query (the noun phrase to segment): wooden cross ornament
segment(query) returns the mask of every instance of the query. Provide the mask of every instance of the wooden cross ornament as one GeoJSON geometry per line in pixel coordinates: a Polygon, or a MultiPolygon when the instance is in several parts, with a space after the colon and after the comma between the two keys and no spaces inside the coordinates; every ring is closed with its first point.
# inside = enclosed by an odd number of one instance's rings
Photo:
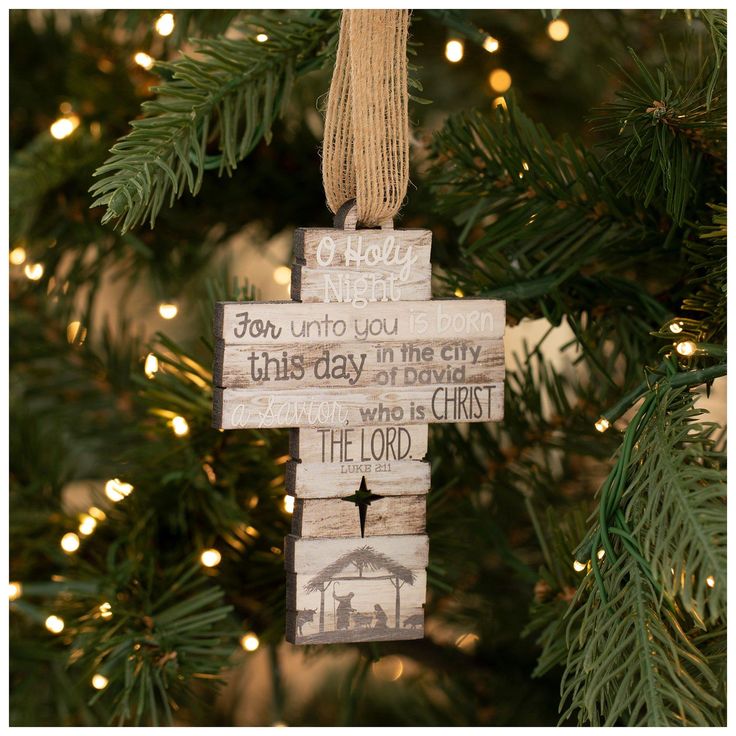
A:
{"type": "Polygon", "coordinates": [[[286,491],[296,497],[291,533],[284,542],[287,577],[286,640],[297,644],[422,638],[429,540],[425,534],[426,496],[430,488],[430,464],[425,460],[429,423],[498,421],[503,415],[505,302],[481,299],[431,299],[430,230],[394,230],[390,221],[375,229],[357,229],[355,202],[348,202],[336,215],[334,229],[301,228],[295,234],[291,302],[223,302],[216,305],[213,425],[219,429],[292,427],[286,491]]]}

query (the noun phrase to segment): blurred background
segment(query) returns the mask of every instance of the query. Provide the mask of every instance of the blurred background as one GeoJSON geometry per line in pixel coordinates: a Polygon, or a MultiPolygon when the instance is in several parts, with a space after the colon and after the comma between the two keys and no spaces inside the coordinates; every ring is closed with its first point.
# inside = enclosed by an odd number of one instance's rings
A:
{"type": "MultiPolygon", "coordinates": [[[[616,438],[597,434],[592,425],[605,406],[600,396],[579,407],[579,421],[560,443],[551,437],[562,419],[542,390],[537,401],[548,428],[489,439],[479,429],[431,427],[433,480],[428,519],[431,553],[426,638],[423,642],[299,648],[283,643],[283,536],[289,532],[291,504],[282,484],[288,437],[281,431],[219,434],[208,427],[212,304],[222,298],[288,299],[293,228],[330,224],[319,172],[323,98],[329,86],[331,62],[300,76],[268,141],[262,139],[230,175],[219,175],[214,148],[199,193],[164,202],[153,230],[147,223],[124,233],[101,221],[105,207],[91,207],[93,174],[172,69],[161,63],[202,51],[190,38],[241,37],[258,32],[258,16],[243,27],[244,11],[162,10],[15,10],[10,12],[10,477],[11,721],[13,725],[81,725],[170,722],[193,725],[555,725],[559,719],[560,667],[535,672],[540,646],[527,628],[530,606],[548,595],[539,571],[544,560],[530,502],[541,519],[574,509],[582,529],[616,446],[616,438]],[[169,628],[162,633],[151,622],[166,608],[169,628]],[[548,458],[519,458],[529,446],[548,458]]],[[[425,183],[436,160],[431,143],[450,115],[473,108],[488,115],[511,100],[549,132],[595,151],[603,133],[590,121],[599,105],[611,101],[633,63],[629,46],[648,64],[660,64],[665,53],[661,42],[709,44],[709,29],[699,19],[653,11],[416,11],[411,26],[412,72],[412,181],[399,226],[433,229],[434,295],[476,296],[450,278],[460,262],[463,224],[437,203],[437,189],[425,183]]],[[[531,360],[530,351],[544,335],[543,362],[571,381],[591,381],[591,371],[567,321],[535,309],[510,311],[506,358],[510,369],[531,360]]],[[[725,388],[717,381],[704,404],[714,422],[725,424],[725,388]]],[[[578,574],[569,564],[568,603],[578,574]]],[[[515,404],[506,404],[511,428],[515,404]]],[[[619,397],[615,385],[603,401],[619,397]]]]}

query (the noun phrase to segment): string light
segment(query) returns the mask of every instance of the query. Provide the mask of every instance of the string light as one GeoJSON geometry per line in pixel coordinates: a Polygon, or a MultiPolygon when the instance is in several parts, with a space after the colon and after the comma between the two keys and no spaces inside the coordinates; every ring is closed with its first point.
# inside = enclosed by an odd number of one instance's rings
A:
{"type": "Polygon", "coordinates": [[[103,619],[110,619],[113,615],[111,608],[111,604],[108,602],[103,602],[99,607],[100,614],[103,619]]]}
{"type": "Polygon", "coordinates": [[[493,90],[499,93],[505,92],[511,87],[512,81],[511,75],[505,70],[500,68],[492,71],[489,77],[489,84],[493,90]]]}
{"type": "Polygon", "coordinates": [[[26,250],[22,246],[18,246],[10,251],[9,256],[9,260],[12,265],[21,265],[25,262],[26,258],[26,250]]]}
{"type": "Polygon", "coordinates": [[[447,41],[445,49],[445,57],[449,62],[454,63],[461,61],[464,55],[464,45],[462,41],[457,39],[452,39],[447,41]]]}
{"type": "Polygon", "coordinates": [[[65,115],[71,113],[73,108],[72,107],[71,103],[67,101],[63,101],[65,102],[60,103],[59,108],[60,112],[65,115]]]}
{"type": "Polygon", "coordinates": [[[711,588],[715,588],[715,580],[714,576],[711,575],[706,578],[706,585],[711,588]]]}
{"type": "Polygon", "coordinates": [[[189,426],[185,418],[181,416],[175,416],[171,421],[171,425],[174,432],[178,436],[186,436],[189,432],[189,426]]]}
{"type": "Polygon", "coordinates": [[[283,504],[284,510],[288,513],[293,513],[294,509],[295,501],[295,497],[291,495],[285,495],[283,500],[283,504]]]}
{"type": "Polygon", "coordinates": [[[507,106],[506,99],[502,96],[500,96],[493,99],[493,108],[500,107],[505,110],[508,109],[507,106]]]}
{"type": "Polygon", "coordinates": [[[604,417],[600,417],[595,423],[596,430],[602,433],[606,431],[610,426],[609,420],[604,417]]]}
{"type": "Polygon", "coordinates": [[[404,668],[403,661],[400,656],[390,655],[380,659],[372,664],[372,671],[375,677],[380,680],[392,682],[397,680],[402,676],[404,668]]]}
{"type": "Polygon", "coordinates": [[[678,334],[682,332],[683,331],[683,327],[681,323],[677,322],[672,322],[669,326],[669,330],[674,334],[678,334]]]}
{"type": "Polygon", "coordinates": [[[155,64],[155,60],[148,54],[142,51],[138,51],[134,56],[133,59],[136,64],[149,71],[155,64]]]}
{"type": "Polygon", "coordinates": [[[158,309],[159,313],[161,317],[167,320],[170,320],[176,317],[178,313],[178,308],[176,304],[172,303],[160,303],[158,309]]]}
{"type": "Polygon", "coordinates": [[[98,522],[106,520],[106,514],[102,510],[95,506],[91,506],[88,510],[89,515],[96,519],[98,522]]]}
{"type": "Polygon", "coordinates": [[[150,379],[152,379],[159,369],[159,362],[155,354],[149,353],[145,359],[144,370],[146,376],[150,379]]]}
{"type": "Polygon", "coordinates": [[[45,622],[45,626],[50,633],[58,634],[62,632],[65,626],[64,620],[55,615],[51,615],[46,618],[45,622]]]}
{"type": "Polygon", "coordinates": [[[277,728],[284,728],[289,727],[287,723],[283,721],[277,721],[272,724],[272,727],[277,728]]]}
{"type": "Polygon", "coordinates": [[[25,265],[24,272],[28,279],[33,281],[37,281],[41,279],[44,273],[44,266],[40,263],[29,264],[25,265]]]}
{"type": "Polygon", "coordinates": [[[98,690],[102,690],[106,688],[109,683],[109,681],[107,677],[100,673],[96,673],[91,679],[91,683],[94,688],[98,690]]]}
{"type": "Polygon", "coordinates": [[[291,269],[286,266],[279,266],[274,269],[273,275],[273,279],[277,284],[282,285],[286,285],[290,283],[291,279],[291,269]]]}
{"type": "Polygon", "coordinates": [[[495,38],[489,35],[485,39],[483,43],[483,48],[489,53],[494,53],[498,51],[500,47],[499,41],[495,38]]]}
{"type": "Polygon", "coordinates": [[[60,544],[63,550],[68,553],[73,553],[79,549],[80,543],[80,538],[76,533],[70,532],[63,535],[60,544]]]}
{"type": "Polygon", "coordinates": [[[241,637],[240,642],[242,647],[245,651],[252,652],[256,651],[259,647],[260,643],[259,639],[255,633],[249,632],[241,637]]]}
{"type": "Polygon", "coordinates": [[[474,633],[465,633],[458,637],[455,642],[455,646],[462,651],[471,652],[475,649],[479,641],[479,636],[474,633]]]}
{"type": "Polygon", "coordinates": [[[602,560],[605,556],[605,550],[603,549],[599,549],[597,553],[597,558],[598,560],[602,560]]]}
{"type": "Polygon", "coordinates": [[[458,288],[455,289],[454,294],[455,296],[459,298],[463,298],[464,297],[464,293],[462,289],[458,287],[458,288]]]}
{"type": "Polygon", "coordinates": [[[570,30],[569,25],[565,20],[559,19],[549,22],[547,29],[547,34],[553,41],[560,42],[564,41],[568,37],[570,30]]]}
{"type": "Polygon", "coordinates": [[[679,355],[686,357],[692,356],[696,352],[697,348],[696,343],[691,340],[687,340],[681,342],[676,345],[676,350],[679,355]]]}
{"type": "Polygon", "coordinates": [[[134,490],[134,486],[130,483],[124,482],[117,478],[114,478],[107,481],[105,487],[105,493],[109,499],[116,503],[126,497],[134,490]]]}
{"type": "Polygon", "coordinates": [[[75,320],[69,323],[66,330],[67,340],[69,344],[83,344],[84,340],[86,339],[87,331],[86,327],[82,326],[80,321],[75,320]]]}
{"type": "Polygon", "coordinates": [[[581,572],[585,570],[587,565],[577,560],[576,559],[573,563],[573,567],[576,572],[581,572]]]}
{"type": "Polygon", "coordinates": [[[93,533],[97,525],[97,520],[92,516],[88,514],[83,514],[80,518],[80,523],[78,529],[79,533],[84,536],[88,536],[93,533]]]}
{"type": "Polygon", "coordinates": [[[260,33],[256,35],[256,41],[260,43],[264,43],[268,41],[269,38],[267,34],[263,33],[260,33]]]}
{"type": "Polygon", "coordinates": [[[50,132],[53,137],[58,140],[61,140],[71,135],[79,125],[80,121],[76,115],[71,115],[57,119],[50,127],[50,132]]]}
{"type": "Polygon", "coordinates": [[[22,584],[19,582],[9,582],[9,600],[12,601],[16,600],[22,596],[22,584]]]}
{"type": "Polygon", "coordinates": [[[175,21],[173,13],[169,12],[166,12],[161,14],[155,22],[154,26],[157,33],[162,36],[168,36],[173,32],[175,25],[175,21]]]}
{"type": "Polygon", "coordinates": [[[203,565],[210,568],[215,567],[221,562],[222,557],[220,552],[217,549],[211,548],[203,551],[200,556],[200,560],[203,565]]]}

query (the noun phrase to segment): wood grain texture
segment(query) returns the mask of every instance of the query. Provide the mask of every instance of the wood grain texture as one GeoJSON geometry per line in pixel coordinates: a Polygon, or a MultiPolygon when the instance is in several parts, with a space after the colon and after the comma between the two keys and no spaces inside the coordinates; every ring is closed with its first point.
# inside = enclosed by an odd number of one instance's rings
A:
{"type": "Polygon", "coordinates": [[[389,560],[394,564],[413,570],[424,570],[428,562],[428,537],[424,535],[410,535],[376,536],[367,539],[359,537],[324,539],[304,539],[289,534],[285,539],[285,569],[289,572],[296,572],[316,575],[338,560],[345,560],[346,556],[355,555],[356,551],[368,547],[375,553],[389,560]]]}
{"type": "Polygon", "coordinates": [[[402,342],[328,342],[305,345],[296,342],[275,344],[264,347],[225,345],[221,340],[216,343],[213,379],[216,386],[230,388],[259,388],[264,391],[278,391],[295,388],[368,387],[386,385],[406,386],[424,383],[491,383],[504,380],[504,346],[502,340],[479,338],[474,340],[460,339],[414,340],[402,342]]]}
{"type": "Polygon", "coordinates": [[[389,426],[350,428],[307,428],[290,430],[289,451],[292,458],[307,463],[344,463],[369,461],[388,462],[399,460],[422,460],[427,455],[428,439],[428,425],[411,425],[407,427],[389,426]]]}
{"type": "Polygon", "coordinates": [[[425,386],[391,388],[350,389],[299,389],[269,392],[257,389],[217,388],[213,389],[213,427],[224,429],[250,428],[339,427],[382,425],[393,422],[399,425],[497,421],[503,418],[503,382],[489,384],[425,386]]]}
{"type": "MultiPolygon", "coordinates": [[[[354,503],[336,498],[297,498],[292,519],[292,533],[305,538],[331,538],[360,536],[360,524],[359,509],[354,503]]],[[[366,511],[365,522],[365,540],[368,545],[375,536],[388,535],[405,535],[421,534],[425,533],[426,515],[426,495],[410,496],[387,496],[371,502],[366,511]]]]}
{"type": "Polygon", "coordinates": [[[497,300],[466,299],[435,299],[428,301],[377,302],[360,309],[348,303],[338,304],[305,303],[285,301],[255,303],[251,302],[217,302],[215,312],[215,337],[229,345],[266,346],[270,344],[296,342],[307,344],[337,341],[365,342],[449,339],[501,338],[505,328],[505,303],[497,300]]]}

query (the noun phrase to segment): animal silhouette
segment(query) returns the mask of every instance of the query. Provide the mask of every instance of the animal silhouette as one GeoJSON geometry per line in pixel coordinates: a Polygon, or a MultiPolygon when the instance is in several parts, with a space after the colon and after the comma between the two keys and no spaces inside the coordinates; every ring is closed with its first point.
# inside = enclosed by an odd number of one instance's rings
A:
{"type": "Polygon", "coordinates": [[[302,626],[306,623],[312,622],[314,620],[314,616],[316,612],[316,609],[305,609],[297,611],[296,624],[298,628],[299,634],[301,636],[303,635],[302,626]]]}
{"type": "Polygon", "coordinates": [[[369,627],[373,618],[373,614],[371,613],[354,612],[352,616],[356,628],[364,628],[369,627]]]}
{"type": "Polygon", "coordinates": [[[424,617],[422,613],[418,613],[408,617],[404,621],[404,627],[410,627],[414,629],[422,625],[424,620],[424,617]]]}

